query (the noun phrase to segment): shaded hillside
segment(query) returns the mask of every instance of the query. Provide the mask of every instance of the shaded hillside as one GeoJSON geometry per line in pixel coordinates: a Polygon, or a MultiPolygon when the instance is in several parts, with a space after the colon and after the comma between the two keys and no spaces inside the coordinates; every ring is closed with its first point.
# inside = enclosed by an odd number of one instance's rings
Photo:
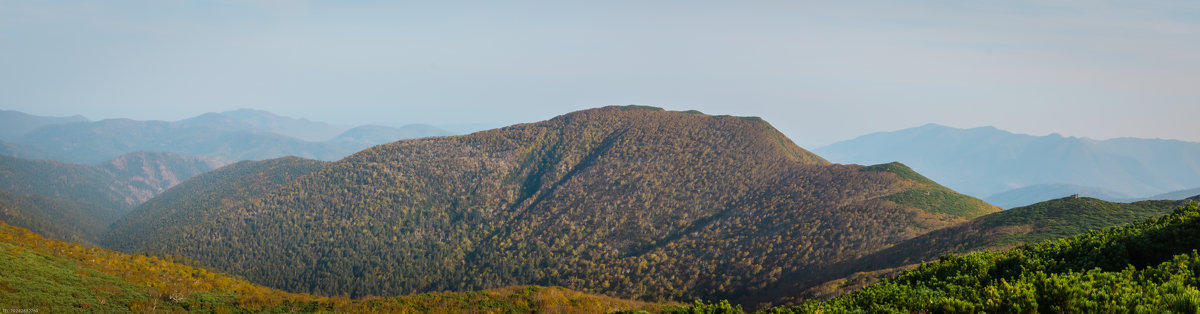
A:
{"type": "MultiPolygon", "coordinates": [[[[485,289],[520,284],[555,285],[625,297],[683,300],[699,297],[754,295],[777,280],[820,272],[825,266],[855,258],[935,229],[999,209],[947,190],[897,164],[869,168],[853,165],[833,165],[797,146],[761,119],[663,111],[655,107],[603,107],[571,113],[549,120],[458,136],[407,140],[374,147],[247,198],[233,197],[206,200],[197,193],[167,193],[141,207],[128,221],[116,225],[104,244],[130,252],[177,254],[272,287],[334,295],[390,295],[424,291],[485,289]],[[972,204],[970,211],[937,204],[972,204]],[[159,217],[147,223],[135,223],[137,217],[159,217]]],[[[249,191],[267,180],[230,178],[208,184],[235,191],[249,191]]],[[[176,188],[199,190],[188,182],[176,188]]]]}
{"type": "Polygon", "coordinates": [[[113,185],[117,192],[124,196],[123,205],[128,208],[141,204],[158,194],[179,183],[194,176],[219,168],[230,162],[219,158],[182,156],[171,153],[159,152],[135,152],[123,155],[103,163],[97,166],[113,179],[113,185]]]}
{"type": "Polygon", "coordinates": [[[1055,313],[1076,312],[1193,312],[1200,307],[1200,255],[1195,251],[1200,245],[1200,208],[1192,203],[1162,218],[997,252],[982,252],[961,256],[948,256],[857,292],[823,302],[811,302],[798,307],[772,309],[774,313],[873,312],[1039,312],[1055,313]]]}
{"type": "Polygon", "coordinates": [[[227,164],[223,160],[201,157],[182,156],[170,153],[136,152],[118,157],[98,165],[80,165],[41,160],[31,160],[0,156],[0,189],[20,193],[33,194],[85,203],[90,203],[114,209],[128,210],[183,180],[227,164]]]}
{"type": "Polygon", "coordinates": [[[223,274],[154,257],[127,254],[46,239],[26,230],[0,222],[0,292],[0,305],[10,309],[32,309],[42,312],[172,312],[177,311],[200,312],[260,311],[267,312],[386,312],[390,313],[426,311],[443,312],[497,312],[514,313],[547,312],[601,313],[622,310],[661,311],[665,306],[586,294],[561,288],[529,286],[460,293],[438,293],[382,298],[377,297],[354,300],[289,293],[256,285],[223,274]]]}
{"type": "Polygon", "coordinates": [[[318,170],[324,162],[293,157],[260,161],[244,161],[203,174],[182,183],[131,211],[113,224],[111,229],[103,238],[107,247],[130,251],[158,253],[179,253],[185,251],[174,247],[178,244],[157,238],[164,234],[199,234],[190,223],[204,221],[206,216],[233,214],[226,212],[217,212],[213,209],[229,210],[239,207],[256,196],[275,190],[299,177],[318,170]]]}
{"type": "MultiPolygon", "coordinates": [[[[1117,203],[1083,197],[1067,197],[990,214],[974,219],[969,222],[924,234],[834,268],[840,270],[805,279],[813,281],[847,280],[857,272],[876,272],[935,260],[944,254],[960,254],[989,249],[1003,249],[1027,243],[1035,243],[1083,234],[1091,231],[1141,221],[1170,213],[1181,201],[1146,201],[1131,203],[1117,203]]],[[[840,293],[827,291],[808,291],[803,297],[840,293]]],[[[873,282],[879,276],[848,281],[873,282]]]]}
{"type": "Polygon", "coordinates": [[[0,156],[0,203],[7,203],[0,218],[14,225],[30,229],[56,239],[87,243],[93,242],[109,224],[134,207],[181,181],[224,164],[222,161],[208,158],[182,156],[166,153],[139,152],[122,156],[99,165],[80,165],[0,156]]]}
{"type": "Polygon", "coordinates": [[[111,186],[113,177],[107,172],[96,166],[60,163],[55,161],[31,160],[0,156],[0,189],[14,193],[39,195],[44,197],[62,199],[110,209],[125,209],[132,207],[124,202],[125,197],[118,188],[111,186]]]}
{"type": "Polygon", "coordinates": [[[985,197],[1017,188],[1040,184],[1067,184],[1098,188],[1135,197],[1140,197],[1200,186],[1200,143],[1169,140],[1125,138],[1102,140],[1061,136],[1057,134],[1038,136],[1015,134],[992,127],[960,129],[931,124],[923,126],[890,132],[879,132],[819,148],[814,151],[834,162],[868,164],[898,161],[955,190],[972,196],[985,197]]]}
{"type": "Polygon", "coordinates": [[[108,223],[120,214],[114,209],[94,206],[72,201],[29,194],[19,194],[0,190],[0,221],[5,222],[11,225],[31,230],[48,238],[91,245],[107,229],[108,223]]]}
{"type": "Polygon", "coordinates": [[[196,117],[179,121],[141,121],[126,119],[115,119],[59,124],[48,124],[10,139],[0,147],[0,154],[32,159],[42,159],[85,164],[99,163],[126,154],[139,151],[160,151],[192,156],[203,156],[235,161],[244,160],[258,160],[290,156],[327,160],[336,160],[368,147],[401,139],[391,135],[419,137],[447,134],[439,129],[423,126],[399,129],[375,127],[374,132],[357,137],[352,142],[340,137],[347,128],[323,123],[277,116],[264,111],[240,110],[220,113],[209,113],[196,117]]]}

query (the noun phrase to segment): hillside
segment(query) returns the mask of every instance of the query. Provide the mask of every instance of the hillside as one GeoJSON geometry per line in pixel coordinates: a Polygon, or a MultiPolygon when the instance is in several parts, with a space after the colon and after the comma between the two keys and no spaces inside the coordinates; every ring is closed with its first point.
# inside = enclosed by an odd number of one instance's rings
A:
{"type": "Polygon", "coordinates": [[[445,312],[551,312],[600,313],[618,310],[638,310],[661,311],[664,305],[622,300],[551,287],[524,286],[473,292],[437,293],[382,298],[376,297],[353,300],[337,297],[331,298],[289,293],[256,285],[223,274],[154,257],[126,254],[47,239],[29,231],[0,222],[0,292],[0,305],[7,309],[30,309],[42,312],[226,312],[260,311],[267,312],[413,312],[422,311],[445,312]]]}
{"type": "Polygon", "coordinates": [[[735,297],[756,294],[777,280],[823,272],[823,267],[862,256],[895,243],[999,209],[948,190],[898,164],[869,167],[832,164],[800,148],[761,119],[665,111],[657,108],[630,106],[579,111],[547,120],[460,136],[413,139],[377,146],[307,173],[289,172],[293,179],[272,181],[274,171],[249,172],[262,179],[210,174],[185,183],[138,208],[128,219],[117,223],[103,244],[124,251],[179,255],[274,288],[328,295],[392,295],[426,291],[486,289],[521,284],[558,285],[574,289],[649,300],[688,300],[698,297],[735,297]],[[260,193],[240,193],[265,186],[272,187],[260,193]],[[188,193],[204,189],[235,192],[188,193]],[[949,204],[971,204],[970,211],[949,204]]]}
{"type": "Polygon", "coordinates": [[[940,256],[948,254],[963,254],[983,250],[995,250],[1078,235],[1092,231],[1142,221],[1167,214],[1184,201],[1146,201],[1131,203],[1118,203],[1083,197],[1067,197],[985,215],[962,224],[934,231],[899,243],[895,245],[841,265],[842,272],[831,272],[805,279],[816,281],[843,281],[841,285],[826,285],[819,290],[806,291],[807,297],[816,297],[844,293],[849,284],[876,281],[878,276],[859,276],[854,272],[877,272],[936,260],[940,256]],[[864,277],[857,280],[847,280],[849,277],[864,277]]]}
{"type": "Polygon", "coordinates": [[[98,165],[80,165],[0,156],[0,219],[16,226],[27,228],[56,239],[92,244],[109,224],[136,206],[184,180],[223,165],[223,161],[208,158],[183,156],[167,153],[138,152],[119,157],[98,165]]]}
{"type": "MultiPolygon", "coordinates": [[[[868,164],[898,161],[959,192],[982,198],[1018,188],[1042,184],[1054,185],[1066,184],[1115,192],[1119,196],[1142,197],[1200,186],[1200,143],[1169,140],[1126,138],[1102,140],[1061,136],[1057,134],[1042,136],[1016,134],[991,127],[960,129],[933,124],[913,128],[870,134],[816,149],[816,153],[834,162],[868,164]]],[[[1075,194],[1067,193],[1052,198],[1075,194]]]]}
{"type": "Polygon", "coordinates": [[[1196,280],[1200,266],[1200,255],[1195,251],[1200,245],[1200,208],[1193,202],[1161,218],[1057,240],[995,252],[982,252],[961,256],[948,256],[857,292],[823,302],[810,302],[797,307],[771,309],[773,313],[870,312],[1140,312],[1156,311],[1192,312],[1200,307],[1200,284],[1196,280]]]}
{"type": "Polygon", "coordinates": [[[113,209],[100,207],[62,199],[45,197],[38,195],[13,193],[0,190],[0,221],[16,226],[29,229],[45,237],[94,246],[94,241],[107,230],[108,224],[120,214],[113,209]]]}
{"type": "Polygon", "coordinates": [[[170,249],[178,244],[157,238],[164,234],[200,234],[191,223],[179,223],[204,221],[202,215],[230,215],[225,212],[214,212],[213,209],[233,209],[255,196],[275,190],[299,177],[317,171],[325,162],[292,157],[260,161],[244,161],[200,175],[173,188],[133,210],[112,225],[112,229],[103,236],[106,247],[141,252],[178,254],[184,251],[180,248],[170,249]]]}
{"type": "MultiPolygon", "coordinates": [[[[202,156],[234,161],[247,160],[259,160],[289,156],[326,160],[335,160],[371,146],[402,139],[391,135],[418,137],[446,135],[446,131],[426,126],[397,129],[385,127],[374,127],[374,136],[358,136],[355,141],[334,140],[345,132],[356,131],[344,127],[301,119],[294,119],[254,110],[239,110],[219,113],[210,113],[179,121],[142,121],[126,119],[114,119],[70,123],[46,124],[7,140],[0,147],[0,154],[30,159],[40,159],[83,164],[95,164],[138,151],[158,151],[190,156],[202,156]]],[[[41,121],[42,117],[28,116],[29,121],[41,121]]]]}

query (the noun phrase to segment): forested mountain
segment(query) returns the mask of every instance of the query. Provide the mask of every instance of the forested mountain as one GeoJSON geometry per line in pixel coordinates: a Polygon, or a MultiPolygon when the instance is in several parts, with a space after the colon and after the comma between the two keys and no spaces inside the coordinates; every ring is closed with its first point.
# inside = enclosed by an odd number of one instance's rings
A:
{"type": "Polygon", "coordinates": [[[97,163],[137,151],[160,151],[192,156],[202,156],[232,160],[258,160],[290,156],[327,160],[335,160],[368,147],[401,139],[386,137],[392,135],[416,137],[448,135],[445,131],[426,126],[397,129],[373,126],[375,136],[360,136],[351,141],[337,135],[346,128],[306,120],[281,117],[260,111],[240,110],[221,113],[209,113],[193,118],[174,122],[160,121],[141,121],[122,119],[44,125],[0,145],[0,154],[30,159],[43,159],[85,164],[97,163]],[[323,137],[323,141],[306,141],[289,135],[312,139],[323,137]]]}
{"type": "Polygon", "coordinates": [[[52,238],[84,243],[95,241],[108,225],[134,207],[188,178],[224,165],[224,161],[211,158],[182,156],[166,153],[137,152],[119,157],[98,165],[82,165],[0,156],[0,218],[11,224],[29,229],[52,238]]]}
{"type": "Polygon", "coordinates": [[[199,176],[142,205],[115,226],[103,243],[123,251],[180,255],[255,282],[291,291],[335,295],[392,295],[424,291],[487,289],[517,284],[563,285],[569,288],[651,300],[739,297],[756,294],[780,280],[807,276],[924,233],[1000,210],[979,200],[957,194],[897,163],[873,166],[835,165],[797,146],[761,119],[666,111],[650,107],[627,106],[578,111],[541,122],[518,125],[461,136],[414,139],[377,146],[336,162],[319,164],[296,159],[241,164],[199,176]]]}
{"type": "Polygon", "coordinates": [[[948,256],[857,292],[823,302],[810,302],[797,307],[771,309],[771,313],[874,312],[1034,312],[1057,313],[1175,312],[1190,313],[1200,308],[1200,259],[1200,210],[1194,202],[1163,218],[997,252],[987,251],[961,256],[948,256]]]}
{"type": "Polygon", "coordinates": [[[299,177],[318,170],[324,162],[293,157],[260,161],[244,161],[200,175],[169,190],[135,209],[114,223],[110,231],[104,235],[104,241],[111,248],[138,248],[138,252],[160,254],[177,252],[164,247],[173,245],[155,237],[165,233],[183,232],[194,228],[188,224],[205,221],[205,215],[231,215],[227,212],[215,212],[214,209],[229,209],[243,206],[242,202],[252,199],[256,196],[276,190],[299,177]]]}
{"type": "MultiPolygon", "coordinates": [[[[1038,136],[1015,134],[990,127],[960,129],[931,124],[897,131],[870,134],[817,149],[817,153],[835,162],[870,164],[899,160],[931,178],[959,192],[987,199],[996,194],[1018,188],[1041,184],[1065,184],[1106,190],[1134,197],[1142,197],[1200,186],[1200,143],[1169,140],[1125,138],[1101,140],[1056,135],[1038,136]]],[[[1056,198],[1077,193],[1068,193],[1051,197],[1056,198]]]]}
{"type": "Polygon", "coordinates": [[[105,232],[110,222],[121,214],[116,209],[97,206],[91,203],[84,203],[32,194],[21,194],[0,190],[0,221],[32,230],[45,237],[94,246],[96,238],[105,232]]]}
{"type": "Polygon", "coordinates": [[[622,310],[664,310],[664,305],[639,302],[586,294],[555,287],[524,286],[474,292],[438,293],[382,298],[376,297],[353,300],[337,297],[326,297],[289,293],[252,284],[246,281],[204,269],[153,257],[126,254],[47,239],[29,231],[0,222],[0,292],[0,304],[11,309],[33,309],[43,312],[93,312],[110,313],[133,312],[306,312],[357,312],[409,313],[421,311],[446,312],[544,312],[601,313],[622,310]]]}

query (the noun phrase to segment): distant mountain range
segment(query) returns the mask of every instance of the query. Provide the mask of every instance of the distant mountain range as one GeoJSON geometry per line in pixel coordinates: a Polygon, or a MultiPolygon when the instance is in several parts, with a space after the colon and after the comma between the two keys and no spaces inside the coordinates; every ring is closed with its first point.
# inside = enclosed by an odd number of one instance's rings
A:
{"type": "Polygon", "coordinates": [[[929,124],[923,126],[891,132],[874,133],[813,150],[833,162],[866,164],[899,161],[956,191],[979,197],[1004,207],[1014,207],[1074,194],[1116,201],[1128,201],[1146,198],[1158,194],[1200,187],[1200,143],[1171,140],[1126,138],[1099,140],[1056,135],[1038,136],[1016,134],[991,127],[964,129],[929,124]]]}
{"type": "Polygon", "coordinates": [[[282,117],[263,111],[245,109],[218,113],[210,113],[175,122],[120,119],[89,121],[80,117],[58,118],[40,117],[13,111],[0,111],[0,121],[8,122],[0,126],[0,154],[30,159],[42,159],[81,164],[94,164],[136,151],[165,151],[183,155],[215,157],[230,160],[262,160],[292,155],[300,157],[323,160],[335,160],[368,147],[407,138],[449,135],[449,132],[427,125],[411,125],[400,128],[369,126],[351,128],[306,120],[282,117]]]}
{"type": "Polygon", "coordinates": [[[22,136],[40,127],[51,125],[64,124],[82,122],[89,122],[85,117],[79,115],[68,117],[45,117],[32,115],[16,111],[0,110],[0,140],[5,141],[13,141],[18,139],[22,136]]]}

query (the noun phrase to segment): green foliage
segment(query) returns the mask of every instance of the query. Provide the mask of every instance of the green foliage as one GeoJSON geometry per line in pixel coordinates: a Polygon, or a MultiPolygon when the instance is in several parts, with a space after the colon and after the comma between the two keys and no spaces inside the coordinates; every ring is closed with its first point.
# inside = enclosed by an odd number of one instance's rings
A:
{"type": "Polygon", "coordinates": [[[105,214],[103,211],[92,209],[86,205],[71,201],[44,197],[39,195],[19,194],[0,191],[0,220],[15,226],[26,228],[50,238],[86,244],[90,244],[107,229],[110,213],[105,214]]]}
{"type": "Polygon", "coordinates": [[[970,219],[998,211],[999,209],[980,200],[960,194],[948,189],[939,187],[933,188],[923,187],[921,188],[912,188],[883,198],[897,203],[925,209],[937,213],[943,213],[970,219]]]}
{"type": "Polygon", "coordinates": [[[854,312],[1119,312],[1175,311],[1193,312],[1200,307],[1200,254],[1196,250],[1200,245],[1200,208],[1191,203],[1162,218],[1001,251],[985,251],[962,256],[944,256],[940,261],[924,265],[861,291],[822,302],[809,302],[799,306],[770,309],[773,313],[854,312]]]}
{"type": "Polygon", "coordinates": [[[899,178],[913,181],[913,186],[900,192],[888,196],[884,199],[908,206],[926,209],[933,212],[953,215],[970,219],[999,211],[1000,209],[975,198],[959,194],[921,175],[904,164],[897,162],[874,165],[860,168],[860,171],[869,172],[882,172],[895,174],[899,178]]]}
{"type": "Polygon", "coordinates": [[[1034,243],[1081,234],[1085,232],[1144,220],[1169,214],[1176,205],[1174,201],[1145,201],[1130,203],[1119,203],[1084,197],[1067,197],[1012,209],[983,217],[976,222],[981,228],[992,229],[1021,226],[1031,226],[1031,232],[1024,233],[1000,234],[993,240],[995,246],[1002,246],[1026,243],[1034,243]]]}
{"type": "Polygon", "coordinates": [[[891,163],[872,165],[861,168],[860,171],[877,172],[885,172],[892,173],[902,178],[915,181],[921,184],[933,187],[941,187],[940,185],[918,173],[906,165],[899,162],[891,162],[891,163]]]}
{"type": "Polygon", "coordinates": [[[861,171],[854,165],[832,165],[796,146],[767,124],[736,118],[610,107],[571,113],[544,122],[523,124],[461,136],[409,140],[378,146],[333,163],[300,165],[284,160],[240,164],[200,176],[147,203],[116,224],[103,243],[123,251],[178,255],[274,288],[327,295],[362,296],[487,289],[522,284],[540,284],[647,300],[768,297],[794,292],[774,285],[790,278],[803,278],[927,231],[965,221],[961,218],[882,199],[915,185],[888,173],[861,171]]]}
{"type": "Polygon", "coordinates": [[[744,313],[740,305],[732,305],[726,300],[722,300],[714,303],[710,303],[699,300],[695,300],[690,306],[669,306],[664,309],[664,312],[668,313],[689,314],[739,314],[744,313]]]}

